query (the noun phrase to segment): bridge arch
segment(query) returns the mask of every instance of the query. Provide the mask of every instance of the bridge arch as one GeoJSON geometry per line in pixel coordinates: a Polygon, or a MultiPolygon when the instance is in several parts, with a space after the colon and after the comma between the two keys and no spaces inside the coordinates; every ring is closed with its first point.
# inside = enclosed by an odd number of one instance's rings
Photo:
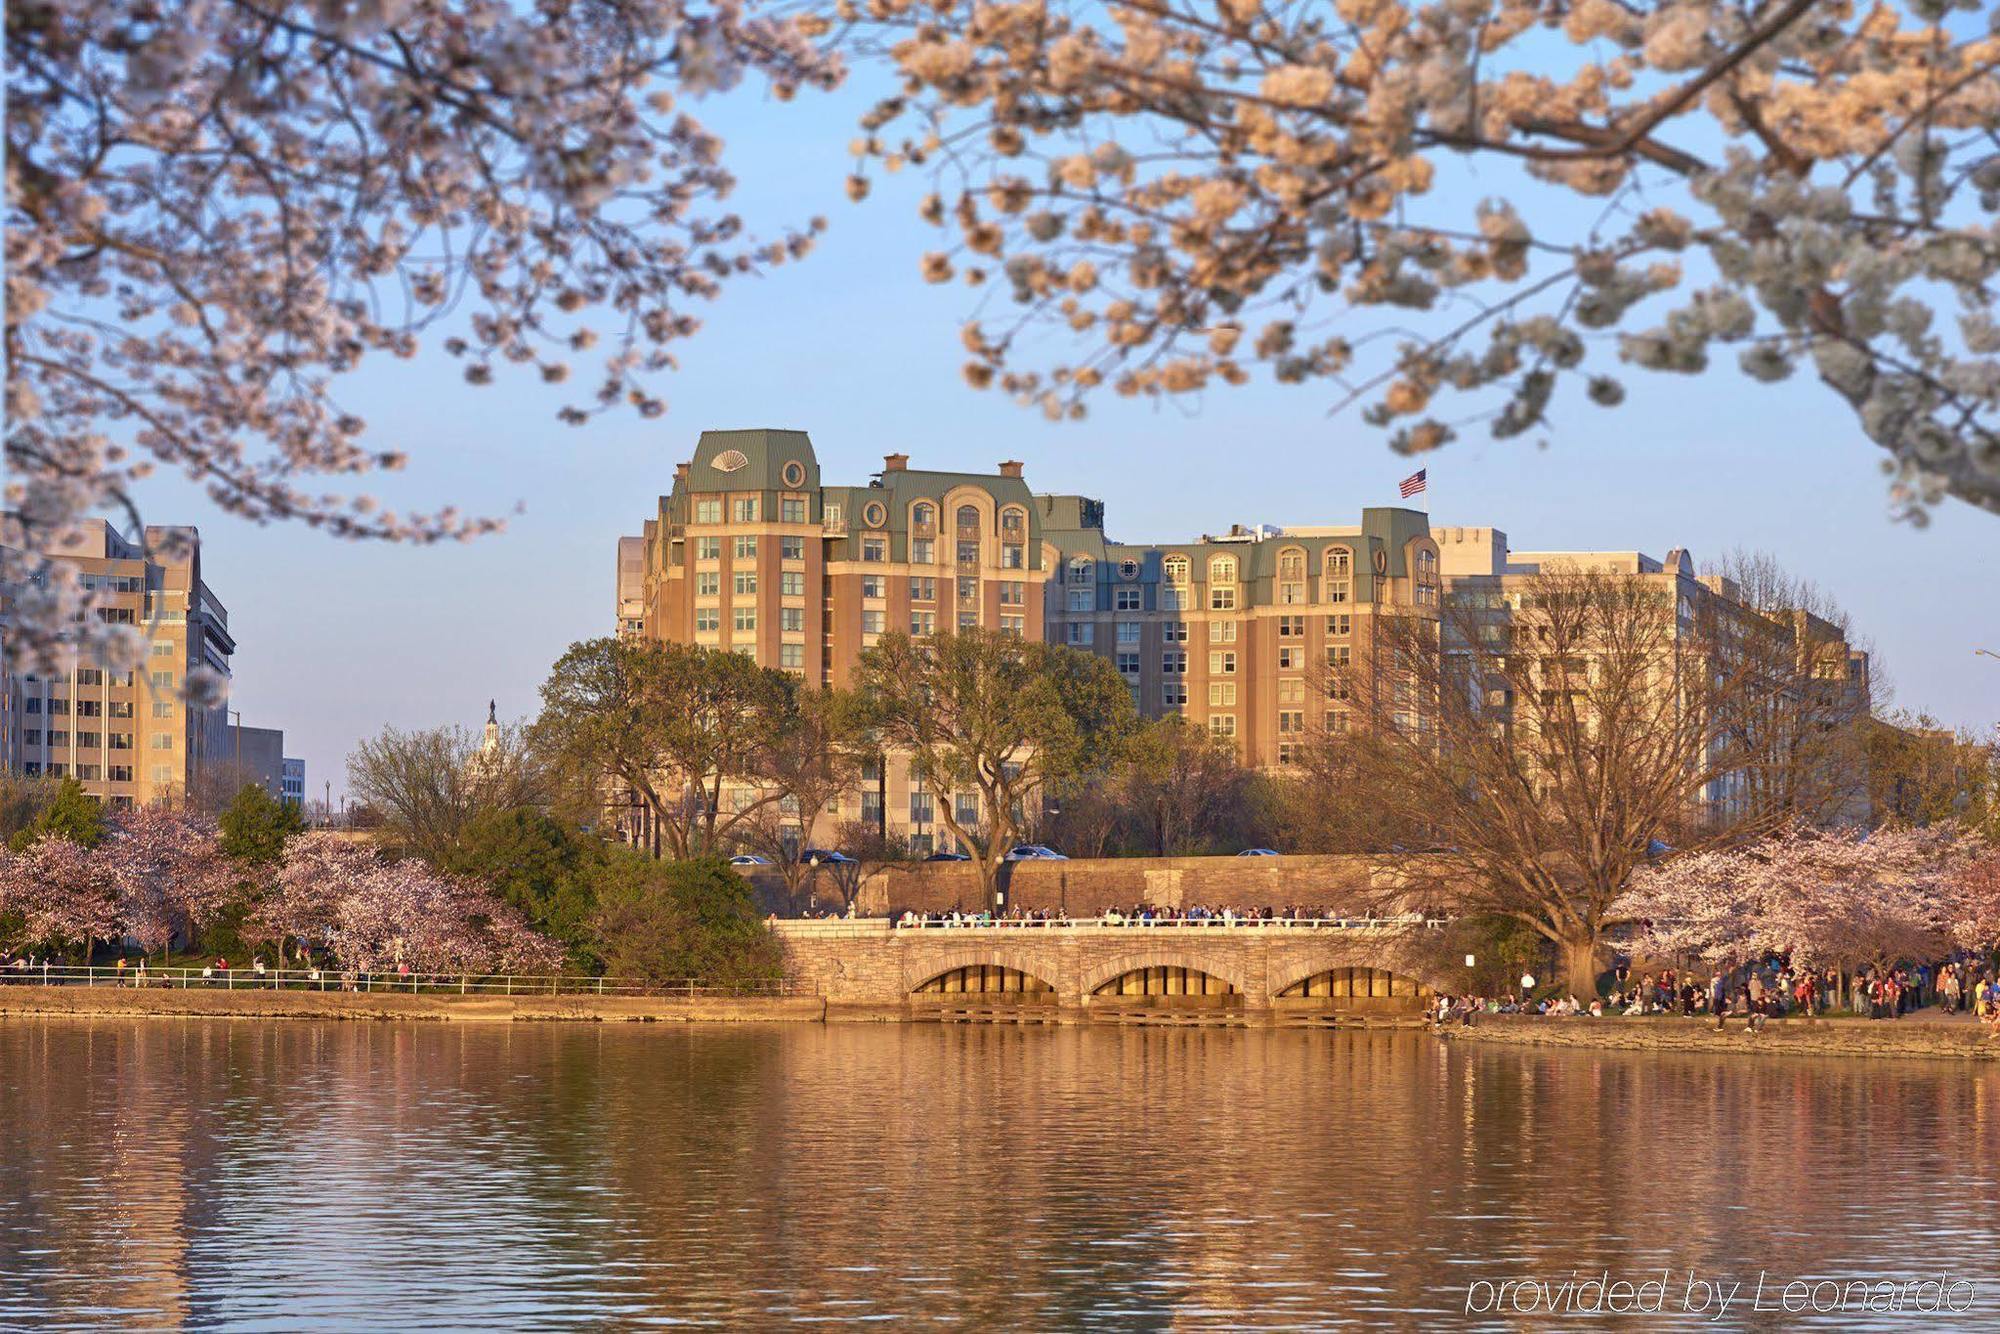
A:
{"type": "Polygon", "coordinates": [[[1277,1001],[1322,1000],[1339,1007],[1345,1005],[1368,1009],[1414,1009],[1423,1007],[1437,992],[1424,978],[1398,970],[1364,964],[1324,966],[1307,965],[1295,967],[1283,982],[1275,986],[1271,996],[1277,1001]]]}
{"type": "Polygon", "coordinates": [[[998,992],[1003,991],[1054,997],[1060,992],[1048,961],[1016,950],[992,948],[967,948],[942,952],[906,969],[903,985],[904,994],[929,993],[948,989],[945,985],[936,985],[957,974],[956,985],[948,986],[951,991],[998,992]]]}
{"type": "Polygon", "coordinates": [[[1168,969],[1162,983],[1177,973],[1184,988],[1186,977],[1197,976],[1204,979],[1201,991],[1133,991],[1126,994],[1241,995],[1248,992],[1241,973],[1226,959],[1210,957],[1209,952],[1168,947],[1128,953],[1093,967],[1084,976],[1081,991],[1086,997],[1105,993],[1109,985],[1132,974],[1168,969]],[[1220,989],[1212,989],[1210,983],[1220,984],[1220,989]]]}

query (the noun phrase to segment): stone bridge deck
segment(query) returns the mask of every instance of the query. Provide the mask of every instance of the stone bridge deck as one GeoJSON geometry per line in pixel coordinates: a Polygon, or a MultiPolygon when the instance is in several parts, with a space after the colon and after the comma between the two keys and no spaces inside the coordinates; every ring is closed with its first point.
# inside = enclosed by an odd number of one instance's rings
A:
{"type": "Polygon", "coordinates": [[[1070,1022],[1172,1015],[1258,1024],[1315,1015],[1415,1015],[1433,993],[1442,933],[1398,925],[1215,924],[1109,925],[1095,924],[898,928],[885,919],[778,922],[793,980],[843,1012],[879,1011],[886,1018],[1006,1018],[1070,1022]]]}

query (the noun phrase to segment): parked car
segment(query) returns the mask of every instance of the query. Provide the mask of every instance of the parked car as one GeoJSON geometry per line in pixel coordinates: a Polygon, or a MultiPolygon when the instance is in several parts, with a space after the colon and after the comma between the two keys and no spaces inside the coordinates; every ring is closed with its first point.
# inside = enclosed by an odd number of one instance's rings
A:
{"type": "Polygon", "coordinates": [[[799,860],[808,865],[843,864],[854,864],[856,860],[841,852],[834,850],[807,848],[800,853],[799,860]]]}
{"type": "Polygon", "coordinates": [[[1013,861],[1032,860],[1069,860],[1066,856],[1044,845],[1022,844],[1013,846],[1005,855],[1005,860],[1013,861]]]}
{"type": "Polygon", "coordinates": [[[761,867],[773,865],[770,859],[757,854],[739,854],[729,858],[729,865],[743,867],[761,867]]]}
{"type": "Polygon", "coordinates": [[[927,862],[966,862],[972,860],[969,856],[962,853],[950,851],[939,851],[931,854],[924,859],[927,862]]]}
{"type": "Polygon", "coordinates": [[[1241,851],[1236,855],[1244,857],[1258,857],[1277,856],[1282,855],[1275,850],[1267,848],[1249,848],[1241,851]]]}

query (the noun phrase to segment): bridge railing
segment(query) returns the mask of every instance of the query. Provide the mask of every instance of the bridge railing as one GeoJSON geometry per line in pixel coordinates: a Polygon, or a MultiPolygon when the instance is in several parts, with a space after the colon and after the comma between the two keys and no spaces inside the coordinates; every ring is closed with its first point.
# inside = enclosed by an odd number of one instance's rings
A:
{"type": "Polygon", "coordinates": [[[898,930],[935,930],[992,929],[1029,931],[1100,927],[1151,930],[1237,931],[1242,930],[1340,930],[1443,929],[1446,920],[1416,914],[1346,917],[1275,918],[1223,917],[1137,917],[1120,914],[1107,914],[1094,917],[1061,917],[1046,919],[1026,919],[937,916],[893,919],[892,924],[898,930]]]}
{"type": "Polygon", "coordinates": [[[785,980],[718,981],[702,979],[649,980],[640,978],[575,975],[535,975],[309,969],[272,970],[165,967],[144,969],[40,963],[30,966],[0,966],[0,985],[127,987],[241,991],[264,990],[515,996],[587,995],[697,998],[804,995],[785,980]]]}

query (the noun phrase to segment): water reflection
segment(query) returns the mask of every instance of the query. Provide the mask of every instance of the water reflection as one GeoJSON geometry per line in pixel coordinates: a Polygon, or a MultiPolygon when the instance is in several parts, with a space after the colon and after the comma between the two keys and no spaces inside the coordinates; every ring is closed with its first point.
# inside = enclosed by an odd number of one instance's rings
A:
{"type": "Polygon", "coordinates": [[[1320,1326],[1462,1316],[1469,1279],[1578,1274],[1893,1277],[1945,1271],[1978,1282],[1980,1311],[2000,1313],[2000,1237],[1989,1225],[2000,1189],[2000,1075],[1942,1064],[1730,1059],[1452,1047],[1421,1035],[870,1027],[477,1026],[9,1019],[0,1023],[0,1324],[510,1326],[920,1317],[979,1327],[1320,1326]]]}

